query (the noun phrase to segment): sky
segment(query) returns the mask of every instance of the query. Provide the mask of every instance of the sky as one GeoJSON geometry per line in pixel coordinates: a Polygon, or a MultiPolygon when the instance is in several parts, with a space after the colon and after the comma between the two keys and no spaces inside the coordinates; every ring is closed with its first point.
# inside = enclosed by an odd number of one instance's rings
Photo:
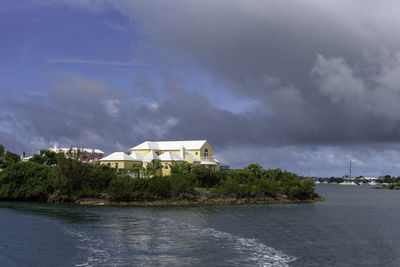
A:
{"type": "Polygon", "coordinates": [[[351,159],[353,176],[400,175],[400,16],[400,2],[392,0],[377,1],[373,0],[206,0],[198,1],[176,0],[3,0],[0,9],[0,143],[13,152],[31,154],[54,145],[98,148],[106,152],[124,151],[146,140],[208,140],[218,160],[232,168],[240,168],[255,162],[266,168],[279,168],[310,176],[342,176],[348,174],[351,159]]]}

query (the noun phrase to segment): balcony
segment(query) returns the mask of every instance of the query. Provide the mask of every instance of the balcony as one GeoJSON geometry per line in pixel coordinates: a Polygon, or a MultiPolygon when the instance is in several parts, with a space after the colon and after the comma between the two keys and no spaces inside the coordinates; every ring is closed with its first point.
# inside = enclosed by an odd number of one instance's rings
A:
{"type": "Polygon", "coordinates": [[[201,157],[201,161],[210,161],[215,162],[216,161],[215,157],[201,157]]]}

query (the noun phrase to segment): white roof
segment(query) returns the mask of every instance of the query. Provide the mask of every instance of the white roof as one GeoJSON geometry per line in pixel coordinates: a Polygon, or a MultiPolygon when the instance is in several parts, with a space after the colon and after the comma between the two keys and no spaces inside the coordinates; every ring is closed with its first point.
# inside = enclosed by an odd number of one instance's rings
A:
{"type": "Polygon", "coordinates": [[[135,153],[130,153],[132,154],[128,155],[135,159],[139,161],[142,161],[144,157],[143,156],[143,155],[137,152],[133,152],[135,153]]]}
{"type": "Polygon", "coordinates": [[[159,157],[161,161],[184,161],[184,159],[183,159],[178,155],[174,154],[170,152],[166,152],[162,153],[159,157]]]}
{"type": "Polygon", "coordinates": [[[185,152],[185,156],[186,155],[190,158],[195,162],[200,162],[200,160],[191,153],[187,152],[185,152]]]}
{"type": "Polygon", "coordinates": [[[189,150],[194,149],[199,149],[203,146],[206,141],[207,140],[195,140],[191,141],[147,141],[140,144],[130,149],[135,150],[144,150],[148,149],[161,150],[179,150],[182,146],[189,150]]]}
{"type": "Polygon", "coordinates": [[[138,161],[138,160],[130,156],[124,152],[115,152],[104,158],[100,159],[100,161],[138,161]]]}
{"type": "Polygon", "coordinates": [[[199,164],[204,165],[217,165],[216,161],[208,160],[204,160],[199,164]]]}
{"type": "Polygon", "coordinates": [[[160,160],[159,156],[153,151],[155,150],[151,150],[148,154],[145,155],[142,161],[145,162],[150,162],[154,159],[156,159],[160,160]]]}
{"type": "MultiPolygon", "coordinates": [[[[82,153],[83,151],[89,153],[95,152],[94,153],[104,154],[104,152],[98,149],[84,148],[73,147],[72,146],[72,150],[77,151],[79,149],[82,153]]],[[[58,146],[55,150],[55,148],[49,148],[48,150],[56,152],[61,151],[65,153],[69,151],[71,148],[58,148],[58,146]]]]}

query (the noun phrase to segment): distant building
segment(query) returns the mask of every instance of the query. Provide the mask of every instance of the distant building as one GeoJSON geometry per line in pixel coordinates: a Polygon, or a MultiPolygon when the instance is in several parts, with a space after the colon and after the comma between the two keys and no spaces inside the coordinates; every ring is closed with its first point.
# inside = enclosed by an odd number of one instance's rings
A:
{"type": "Polygon", "coordinates": [[[32,156],[30,156],[26,157],[26,155],[24,151],[20,157],[22,162],[28,162],[31,157],[32,159],[32,156]]]}
{"type": "Polygon", "coordinates": [[[54,148],[50,148],[47,150],[58,153],[63,153],[68,157],[72,158],[76,158],[80,161],[85,163],[96,164],[100,162],[100,159],[104,157],[104,152],[98,149],[88,148],[80,148],[76,147],[66,148],[59,148],[56,146],[52,147],[54,148]]]}
{"type": "Polygon", "coordinates": [[[30,159],[31,158],[34,156],[30,156],[28,157],[21,157],[21,161],[24,162],[28,162],[30,159]]]}
{"type": "Polygon", "coordinates": [[[104,158],[100,159],[101,164],[108,165],[111,167],[118,169],[131,169],[135,167],[140,167],[142,162],[140,160],[144,158],[138,159],[133,157],[129,155],[124,152],[115,152],[111,154],[104,158]]]}
{"type": "Polygon", "coordinates": [[[130,156],[122,152],[116,152],[100,160],[102,164],[109,164],[110,166],[122,169],[133,165],[137,166],[138,161],[142,167],[146,167],[153,159],[157,159],[161,161],[162,165],[161,175],[170,175],[170,166],[178,162],[187,162],[196,165],[201,165],[212,170],[220,170],[220,162],[213,157],[213,151],[207,140],[197,140],[193,141],[146,141],[130,149],[131,152],[130,156]]]}

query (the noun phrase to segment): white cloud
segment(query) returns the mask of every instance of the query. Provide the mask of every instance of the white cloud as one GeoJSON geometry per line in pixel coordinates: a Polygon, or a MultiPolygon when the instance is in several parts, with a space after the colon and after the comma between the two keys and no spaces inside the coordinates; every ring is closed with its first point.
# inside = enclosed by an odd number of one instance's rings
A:
{"type": "MultiPolygon", "coordinates": [[[[383,119],[397,122],[400,121],[399,112],[400,114],[400,106],[396,103],[400,103],[400,53],[391,54],[380,56],[380,62],[373,67],[377,68],[374,75],[365,77],[357,76],[356,73],[361,73],[365,70],[355,67],[349,66],[343,58],[326,58],[319,54],[311,71],[312,76],[316,81],[319,91],[324,95],[328,96],[333,104],[339,104],[349,112],[349,117],[353,114],[360,114],[363,116],[373,115],[378,116],[383,119]]],[[[373,62],[372,58],[366,61],[373,62]]]]}
{"type": "Polygon", "coordinates": [[[367,92],[365,85],[362,79],[356,77],[352,68],[348,66],[343,58],[336,58],[326,59],[323,55],[318,55],[317,59],[310,73],[314,76],[317,77],[318,87],[321,92],[329,97],[331,101],[335,104],[342,102],[346,102],[350,104],[358,101],[364,102],[363,98],[367,92]]]}
{"type": "Polygon", "coordinates": [[[108,99],[110,100],[105,100],[104,103],[106,110],[106,111],[109,115],[114,116],[118,115],[119,111],[119,109],[120,101],[117,99],[108,99]]]}
{"type": "Polygon", "coordinates": [[[57,64],[55,63],[74,64],[81,64],[96,65],[113,66],[130,68],[144,66],[144,65],[137,62],[133,60],[131,61],[113,61],[97,60],[93,60],[77,58],[48,58],[44,60],[47,62],[57,64]]]}

